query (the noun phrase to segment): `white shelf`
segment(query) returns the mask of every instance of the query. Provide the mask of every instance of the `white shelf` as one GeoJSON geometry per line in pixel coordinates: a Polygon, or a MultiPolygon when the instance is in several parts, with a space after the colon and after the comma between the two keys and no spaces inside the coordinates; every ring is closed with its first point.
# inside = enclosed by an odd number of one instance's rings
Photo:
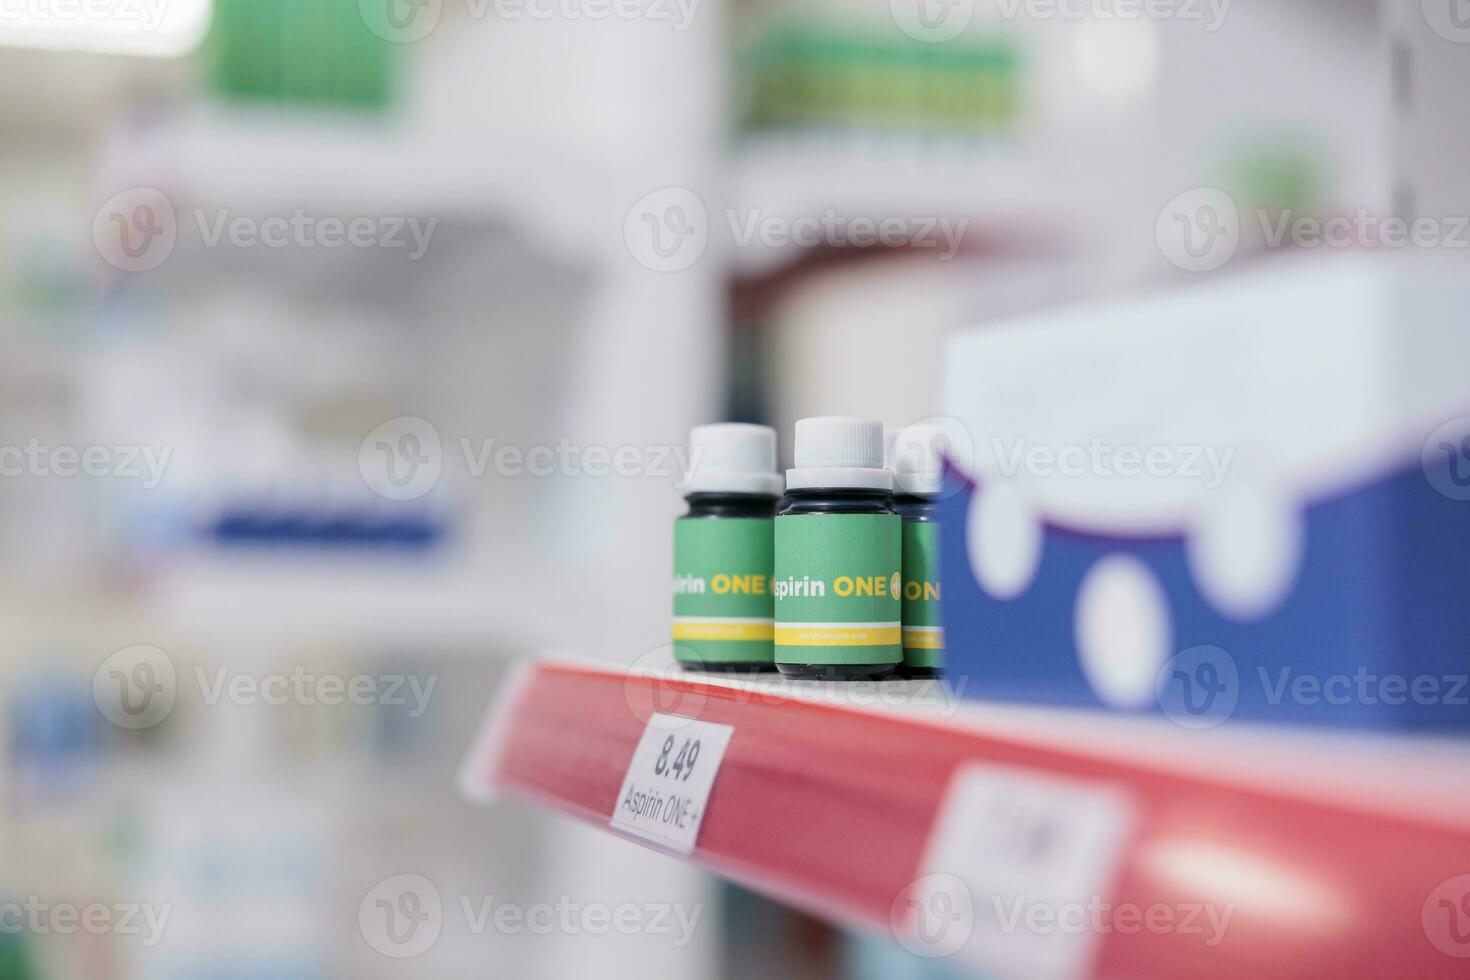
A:
{"type": "Polygon", "coordinates": [[[316,642],[382,649],[395,646],[421,653],[427,647],[451,652],[472,648],[480,654],[514,649],[518,642],[530,643],[537,600],[524,586],[505,578],[493,579],[426,564],[417,570],[405,559],[343,558],[297,561],[285,569],[264,559],[214,560],[170,569],[151,587],[147,611],[162,627],[176,635],[215,642],[316,642]]]}
{"type": "MultiPolygon", "coordinates": [[[[791,140],[759,139],[746,146],[734,162],[732,205],[736,220],[755,214],[788,222],[801,218],[822,218],[830,212],[840,220],[901,218],[922,232],[924,222],[942,219],[954,224],[963,221],[969,234],[1046,245],[1057,239],[1085,203],[1018,145],[954,139],[920,143],[911,140],[870,138],[850,145],[839,138],[809,138],[791,140]]],[[[738,263],[756,270],[796,258],[800,249],[751,247],[735,250],[738,263]]]]}

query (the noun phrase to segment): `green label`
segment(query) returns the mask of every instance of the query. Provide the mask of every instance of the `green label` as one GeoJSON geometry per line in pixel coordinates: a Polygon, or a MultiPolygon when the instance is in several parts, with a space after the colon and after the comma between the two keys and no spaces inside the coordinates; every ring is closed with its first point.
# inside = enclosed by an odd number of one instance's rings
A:
{"type": "Polygon", "coordinates": [[[898,664],[901,660],[901,519],[895,515],[808,514],[776,518],[776,562],[774,586],[776,614],[776,660],[790,664],[898,664]]]}
{"type": "Polygon", "coordinates": [[[774,547],[772,519],[748,518],[682,518],[675,523],[675,558],[673,588],[675,657],[684,662],[772,664],[774,601],[771,586],[774,547]]]}
{"type": "Polygon", "coordinates": [[[908,667],[941,667],[943,662],[944,638],[940,613],[940,524],[910,521],[903,524],[902,603],[904,662],[908,667]]]}

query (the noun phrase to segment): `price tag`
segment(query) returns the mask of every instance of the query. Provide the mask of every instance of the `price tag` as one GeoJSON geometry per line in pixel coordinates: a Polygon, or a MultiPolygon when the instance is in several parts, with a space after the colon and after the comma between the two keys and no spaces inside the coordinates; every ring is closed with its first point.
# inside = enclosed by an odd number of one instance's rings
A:
{"type": "Polygon", "coordinates": [[[611,822],[612,827],[667,849],[688,855],[694,850],[708,800],[727,747],[735,728],[666,714],[653,714],[632,757],[611,822]]]}
{"type": "Polygon", "coordinates": [[[925,862],[925,872],[906,898],[908,916],[904,944],[924,956],[961,954],[988,974],[1031,980],[1059,980],[1087,975],[1099,933],[1107,930],[1113,878],[1135,816],[1132,800],[1110,785],[1051,777],[1029,771],[976,763],[960,768],[953,778],[935,824],[925,862]]]}

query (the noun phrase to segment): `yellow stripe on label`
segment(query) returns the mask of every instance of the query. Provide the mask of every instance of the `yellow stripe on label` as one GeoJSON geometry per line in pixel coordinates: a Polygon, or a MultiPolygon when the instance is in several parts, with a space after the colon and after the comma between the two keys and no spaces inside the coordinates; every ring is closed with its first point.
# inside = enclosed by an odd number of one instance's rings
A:
{"type": "Polygon", "coordinates": [[[903,631],[903,644],[906,648],[921,650],[937,650],[944,649],[944,633],[942,628],[921,628],[905,627],[903,631]]]}
{"type": "Polygon", "coordinates": [[[895,624],[777,624],[775,631],[775,641],[778,646],[874,646],[897,645],[901,644],[901,627],[895,624]]]}
{"type": "Polygon", "coordinates": [[[696,621],[675,621],[673,629],[673,639],[692,641],[708,640],[723,641],[771,641],[775,631],[772,621],[738,621],[700,620],[696,621]]]}

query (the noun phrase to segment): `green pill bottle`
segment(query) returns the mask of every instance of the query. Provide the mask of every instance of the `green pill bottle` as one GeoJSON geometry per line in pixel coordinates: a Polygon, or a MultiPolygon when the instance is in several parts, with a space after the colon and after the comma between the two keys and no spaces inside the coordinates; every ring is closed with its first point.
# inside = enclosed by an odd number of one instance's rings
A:
{"type": "Polygon", "coordinates": [[[904,430],[896,436],[892,457],[894,480],[893,505],[902,520],[902,620],[903,658],[902,675],[915,678],[941,676],[944,664],[944,634],[940,612],[940,530],[938,501],[943,487],[942,452],[946,439],[939,427],[921,423],[904,430]]]}
{"type": "Polygon", "coordinates": [[[691,473],[687,488],[688,515],[676,521],[673,596],[674,611],[673,634],[675,657],[682,666],[693,670],[749,672],[774,669],[774,598],[771,586],[774,563],[773,519],[784,485],[777,469],[776,430],[761,425],[723,424],[696,428],[691,435],[691,473]]]}
{"type": "Polygon", "coordinates": [[[901,520],[891,505],[892,473],[883,466],[883,430],[880,423],[837,417],[806,419],[796,425],[795,466],[787,475],[787,495],[775,520],[775,651],[778,670],[793,677],[823,679],[876,679],[892,673],[902,662],[901,617],[901,520]]]}

